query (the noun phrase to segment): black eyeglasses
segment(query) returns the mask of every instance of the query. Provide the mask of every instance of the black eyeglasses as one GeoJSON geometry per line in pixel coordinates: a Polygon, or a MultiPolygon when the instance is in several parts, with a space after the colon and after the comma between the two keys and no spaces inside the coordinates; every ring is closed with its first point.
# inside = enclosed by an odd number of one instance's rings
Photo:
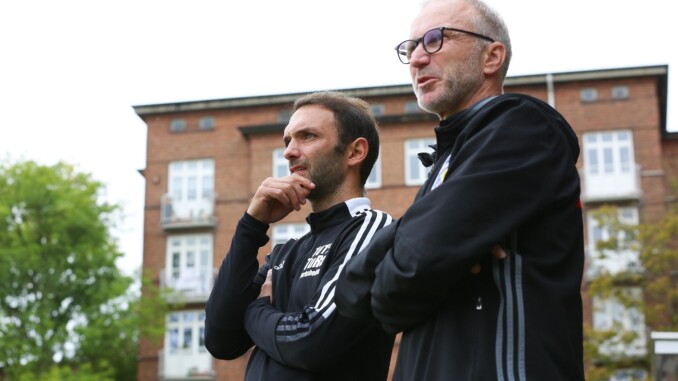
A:
{"type": "Polygon", "coordinates": [[[423,34],[421,38],[414,40],[406,40],[402,42],[395,47],[398,57],[403,64],[409,64],[411,56],[416,47],[423,41],[422,45],[424,50],[429,54],[437,53],[442,48],[444,33],[445,30],[453,31],[465,34],[491,42],[495,42],[495,40],[487,36],[473,32],[455,28],[443,27],[439,27],[430,30],[423,34]]]}

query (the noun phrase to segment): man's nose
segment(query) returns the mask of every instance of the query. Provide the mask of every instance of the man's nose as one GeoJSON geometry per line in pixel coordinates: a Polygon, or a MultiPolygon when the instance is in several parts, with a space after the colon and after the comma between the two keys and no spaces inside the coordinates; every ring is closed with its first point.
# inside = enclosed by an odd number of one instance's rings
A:
{"type": "Polygon", "coordinates": [[[421,43],[419,43],[412,52],[410,58],[410,67],[419,67],[424,66],[430,62],[430,58],[431,54],[427,53],[424,49],[421,43]]]}
{"type": "Polygon", "coordinates": [[[283,155],[288,161],[292,161],[290,160],[296,158],[299,156],[299,151],[297,146],[293,139],[292,142],[291,140],[285,149],[283,155]]]}

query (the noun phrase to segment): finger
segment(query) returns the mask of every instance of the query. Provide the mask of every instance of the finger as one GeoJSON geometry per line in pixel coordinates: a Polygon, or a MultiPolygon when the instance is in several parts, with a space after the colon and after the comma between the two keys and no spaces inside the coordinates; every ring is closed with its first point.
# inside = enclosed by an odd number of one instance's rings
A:
{"type": "Polygon", "coordinates": [[[479,264],[475,264],[470,270],[471,273],[474,274],[479,274],[481,270],[481,265],[479,264]]]}
{"type": "Polygon", "coordinates": [[[491,248],[491,252],[494,257],[498,259],[502,259],[506,258],[507,254],[503,247],[500,245],[496,244],[491,248]]]}
{"type": "Polygon", "coordinates": [[[305,205],[306,198],[311,191],[315,188],[315,184],[311,180],[296,174],[290,176],[291,185],[292,183],[301,203],[305,205]]]}
{"type": "Polygon", "coordinates": [[[305,177],[298,174],[293,174],[289,176],[289,178],[305,187],[306,188],[311,189],[315,188],[315,184],[308,178],[305,177]]]}
{"type": "Polygon", "coordinates": [[[285,193],[295,210],[300,210],[301,206],[306,203],[306,198],[315,185],[308,179],[299,175],[294,174],[284,178],[279,179],[281,188],[285,193]]]}
{"type": "Polygon", "coordinates": [[[264,195],[265,199],[279,202],[281,204],[286,208],[291,209],[297,209],[300,202],[298,195],[297,196],[298,191],[294,189],[295,187],[294,183],[289,180],[291,179],[281,178],[269,178],[262,183],[259,190],[264,195]]]}

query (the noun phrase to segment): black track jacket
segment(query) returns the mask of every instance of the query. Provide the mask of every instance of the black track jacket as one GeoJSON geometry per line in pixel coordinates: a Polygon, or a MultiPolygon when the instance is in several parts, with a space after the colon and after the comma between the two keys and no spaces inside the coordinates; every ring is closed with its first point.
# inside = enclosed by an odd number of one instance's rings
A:
{"type": "Polygon", "coordinates": [[[217,359],[233,359],[242,355],[255,345],[248,363],[245,380],[250,381],[358,380],[373,381],[387,379],[394,336],[386,334],[379,325],[367,325],[338,315],[334,301],[335,284],[339,273],[349,259],[355,256],[369,241],[377,230],[391,223],[392,218],[386,213],[370,209],[370,201],[365,198],[356,198],[336,205],[320,213],[311,213],[307,219],[312,231],[302,237],[276,246],[266,258],[266,263],[258,270],[257,251],[269,241],[266,233],[268,226],[245,213],[238,224],[228,253],[224,260],[206,306],[205,343],[209,352],[217,359]],[[257,298],[267,271],[273,268],[273,304],[266,298],[257,298]]]}
{"type": "Polygon", "coordinates": [[[434,166],[412,205],[400,220],[380,231],[363,253],[350,263],[338,281],[336,302],[341,314],[362,319],[375,319],[392,332],[403,331],[394,381],[583,381],[581,285],[584,259],[582,216],[579,202],[580,185],[576,162],[580,151],[576,134],[561,115],[542,101],[525,95],[505,94],[493,98],[481,107],[472,107],[449,117],[435,129],[437,144],[434,166]],[[498,260],[489,255],[489,249],[499,242],[509,251],[506,259],[498,260]],[[477,276],[469,271],[478,262],[483,269],[477,276]]]}

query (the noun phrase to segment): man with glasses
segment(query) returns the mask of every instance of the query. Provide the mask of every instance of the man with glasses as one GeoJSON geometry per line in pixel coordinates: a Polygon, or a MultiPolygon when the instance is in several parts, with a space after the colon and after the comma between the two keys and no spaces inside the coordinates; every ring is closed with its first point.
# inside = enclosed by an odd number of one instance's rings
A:
{"type": "Polygon", "coordinates": [[[582,318],[581,286],[584,260],[582,215],[579,201],[580,185],[576,163],[579,153],[578,138],[564,118],[549,105],[531,96],[502,93],[511,55],[511,42],[503,19],[484,3],[474,0],[434,0],[426,2],[411,26],[411,38],[397,45],[396,52],[401,62],[408,65],[420,107],[440,117],[429,179],[420,189],[412,205],[399,220],[380,231],[360,255],[350,262],[338,280],[336,302],[341,314],[366,321],[376,321],[391,333],[402,332],[394,380],[583,381],[582,318]],[[507,254],[503,260],[489,254],[499,241],[507,254]]]}
{"type": "Polygon", "coordinates": [[[335,92],[319,92],[300,98],[294,103],[294,112],[284,132],[285,157],[289,162],[290,176],[265,179],[257,190],[247,210],[240,220],[206,306],[205,346],[214,357],[221,359],[234,359],[246,353],[253,347],[244,380],[345,380],[372,381],[385,380],[388,373],[394,336],[386,333],[377,325],[368,325],[338,315],[334,301],[334,290],[338,274],[378,230],[393,221],[388,214],[370,208],[370,201],[365,196],[364,186],[379,153],[379,140],[376,121],[367,102],[335,92]],[[301,209],[306,200],[310,201],[312,212],[307,218],[311,231],[299,239],[293,239],[274,247],[261,269],[257,260],[258,249],[266,244],[268,226],[301,209]]]}

